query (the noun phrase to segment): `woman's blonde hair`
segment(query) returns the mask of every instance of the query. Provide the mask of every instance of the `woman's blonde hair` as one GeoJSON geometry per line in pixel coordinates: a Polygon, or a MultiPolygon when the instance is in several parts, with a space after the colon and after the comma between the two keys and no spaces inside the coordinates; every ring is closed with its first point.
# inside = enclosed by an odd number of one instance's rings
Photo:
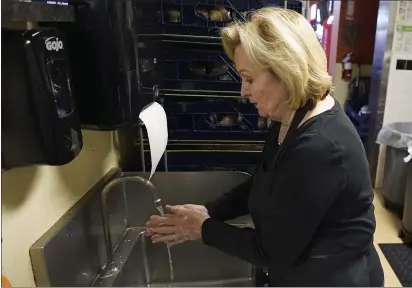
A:
{"type": "Polygon", "coordinates": [[[281,8],[270,7],[260,9],[253,13],[250,19],[244,22],[234,22],[222,29],[221,33],[224,50],[233,61],[236,47],[241,44],[244,49],[249,60],[261,67],[269,69],[287,88],[290,95],[290,106],[295,109],[308,104],[312,110],[317,100],[321,99],[332,91],[332,78],[327,71],[327,61],[325,53],[313,29],[307,20],[297,12],[281,8]]]}

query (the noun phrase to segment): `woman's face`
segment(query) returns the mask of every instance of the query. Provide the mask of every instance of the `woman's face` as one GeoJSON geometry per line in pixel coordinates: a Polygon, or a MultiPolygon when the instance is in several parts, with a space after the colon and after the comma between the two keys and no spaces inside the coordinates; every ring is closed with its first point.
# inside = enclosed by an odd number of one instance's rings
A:
{"type": "Polygon", "coordinates": [[[241,44],[236,48],[235,55],[235,62],[236,68],[239,72],[242,78],[241,95],[243,97],[248,97],[251,103],[254,103],[260,116],[269,118],[276,121],[281,121],[281,118],[287,108],[288,95],[285,86],[268,70],[258,67],[249,61],[241,44]]]}

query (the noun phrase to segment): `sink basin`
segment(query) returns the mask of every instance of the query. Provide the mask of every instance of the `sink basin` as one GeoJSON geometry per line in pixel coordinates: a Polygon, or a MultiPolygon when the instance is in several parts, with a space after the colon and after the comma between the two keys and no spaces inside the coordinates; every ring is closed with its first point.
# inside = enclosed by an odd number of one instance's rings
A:
{"type": "Polygon", "coordinates": [[[185,287],[249,287],[254,286],[253,266],[244,261],[226,254],[210,247],[203,245],[201,241],[190,241],[174,246],[170,248],[173,263],[174,273],[174,282],[171,284],[168,253],[166,245],[162,244],[152,244],[150,238],[144,237],[142,229],[128,229],[121,243],[115,251],[114,255],[115,261],[120,267],[120,272],[113,277],[96,279],[95,286],[130,287],[164,287],[168,286],[185,287]]]}

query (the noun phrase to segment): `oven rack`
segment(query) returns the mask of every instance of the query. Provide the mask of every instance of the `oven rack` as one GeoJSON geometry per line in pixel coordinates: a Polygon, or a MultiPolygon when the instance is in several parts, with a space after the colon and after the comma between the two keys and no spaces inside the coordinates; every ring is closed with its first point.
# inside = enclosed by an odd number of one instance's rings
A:
{"type": "Polygon", "coordinates": [[[148,40],[146,39],[138,43],[139,51],[139,80],[141,91],[153,91],[153,87],[157,87],[160,96],[172,96],[198,98],[212,98],[227,97],[238,98],[240,95],[241,81],[241,77],[234,67],[231,60],[227,57],[221,47],[206,47],[203,45],[188,42],[182,43],[165,43],[161,41],[152,39],[148,40]]]}
{"type": "Polygon", "coordinates": [[[163,161],[164,165],[167,165],[164,170],[171,171],[191,171],[195,170],[202,171],[220,171],[224,170],[229,171],[241,171],[248,172],[248,170],[253,169],[258,163],[261,155],[260,151],[237,150],[170,150],[168,149],[166,153],[167,157],[167,162],[163,161]]]}
{"type": "Polygon", "coordinates": [[[240,10],[233,6],[230,1],[205,1],[201,2],[189,1],[162,1],[161,10],[161,23],[164,33],[213,36],[218,37],[220,29],[227,25],[231,21],[235,20],[240,21],[244,21],[248,10],[240,10]]]}
{"type": "MultiPolygon", "coordinates": [[[[236,15],[264,5],[286,6],[298,10],[302,7],[301,1],[283,1],[243,0],[230,1],[226,0],[164,0],[150,2],[145,6],[145,10],[137,10],[134,24],[138,51],[139,71],[138,79],[141,93],[152,90],[156,85],[160,95],[167,97],[184,97],[193,99],[198,98],[238,98],[240,94],[241,81],[240,76],[222,49],[218,35],[202,34],[202,25],[186,25],[175,23],[168,23],[179,26],[184,30],[171,32],[161,30],[168,25],[165,21],[165,9],[174,5],[180,9],[190,9],[191,17],[202,18],[197,11],[202,7],[210,8],[216,5],[236,10],[236,15]],[[185,28],[194,28],[192,36],[185,28]],[[156,17],[150,14],[156,14],[161,20],[155,21],[156,17]]],[[[225,25],[224,21],[205,21],[207,28],[210,23],[214,25],[225,25]]]]}
{"type": "Polygon", "coordinates": [[[216,91],[231,91],[235,94],[239,93],[241,84],[241,77],[223,51],[217,51],[190,49],[165,49],[164,53],[163,76],[163,87],[167,89],[182,91],[194,90],[197,91],[207,91],[212,89],[216,91]]]}
{"type": "Polygon", "coordinates": [[[138,35],[159,35],[163,36],[172,35],[176,37],[185,37],[187,38],[208,36],[213,38],[207,40],[215,40],[219,41],[219,33],[220,29],[232,21],[243,21],[248,17],[248,13],[254,10],[267,6],[274,6],[283,7],[302,13],[302,2],[297,0],[163,0],[161,1],[153,1],[143,12],[143,9],[138,10],[137,18],[137,22],[135,26],[138,35]]]}
{"type": "Polygon", "coordinates": [[[237,100],[212,100],[210,99],[206,100],[202,100],[182,102],[177,102],[169,99],[165,99],[163,104],[166,112],[175,113],[207,113],[211,112],[218,113],[231,113],[235,112],[243,114],[257,114],[257,110],[255,106],[248,102],[247,103],[237,100]]]}
{"type": "Polygon", "coordinates": [[[183,140],[211,141],[216,140],[249,141],[262,141],[266,138],[267,124],[267,120],[258,115],[255,107],[249,103],[242,103],[224,100],[214,101],[174,102],[169,100],[165,102],[164,106],[167,116],[170,139],[183,140]]]}
{"type": "MultiPolygon", "coordinates": [[[[197,114],[184,115],[180,114],[168,115],[169,135],[170,139],[185,140],[210,141],[220,139],[238,141],[260,141],[265,139],[266,135],[266,130],[257,130],[252,126],[258,121],[255,121],[257,115],[249,114],[242,114],[242,122],[231,125],[217,125],[209,120],[214,115],[206,114],[202,114],[197,114]]],[[[235,117],[235,114],[225,114],[235,117]]]]}
{"type": "MultiPolygon", "coordinates": [[[[159,163],[157,170],[160,171],[220,171],[224,170],[229,171],[237,171],[252,172],[254,168],[259,162],[264,143],[237,143],[233,141],[221,142],[202,142],[202,143],[191,141],[169,141],[167,148],[159,163]]],[[[145,171],[151,168],[149,144],[147,138],[145,140],[135,144],[135,147],[139,148],[141,161],[135,164],[137,169],[145,171]]]]}

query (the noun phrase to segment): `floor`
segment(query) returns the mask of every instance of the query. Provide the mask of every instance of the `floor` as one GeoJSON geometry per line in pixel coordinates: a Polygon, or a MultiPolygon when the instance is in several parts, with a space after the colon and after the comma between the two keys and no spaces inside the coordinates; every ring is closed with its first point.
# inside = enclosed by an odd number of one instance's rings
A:
{"type": "Polygon", "coordinates": [[[387,210],[383,207],[381,195],[379,191],[375,191],[375,213],[377,224],[375,235],[375,245],[379,254],[384,271],[385,275],[385,287],[402,287],[399,281],[385,257],[377,244],[386,243],[401,243],[401,239],[397,236],[401,225],[399,218],[387,210]]]}

